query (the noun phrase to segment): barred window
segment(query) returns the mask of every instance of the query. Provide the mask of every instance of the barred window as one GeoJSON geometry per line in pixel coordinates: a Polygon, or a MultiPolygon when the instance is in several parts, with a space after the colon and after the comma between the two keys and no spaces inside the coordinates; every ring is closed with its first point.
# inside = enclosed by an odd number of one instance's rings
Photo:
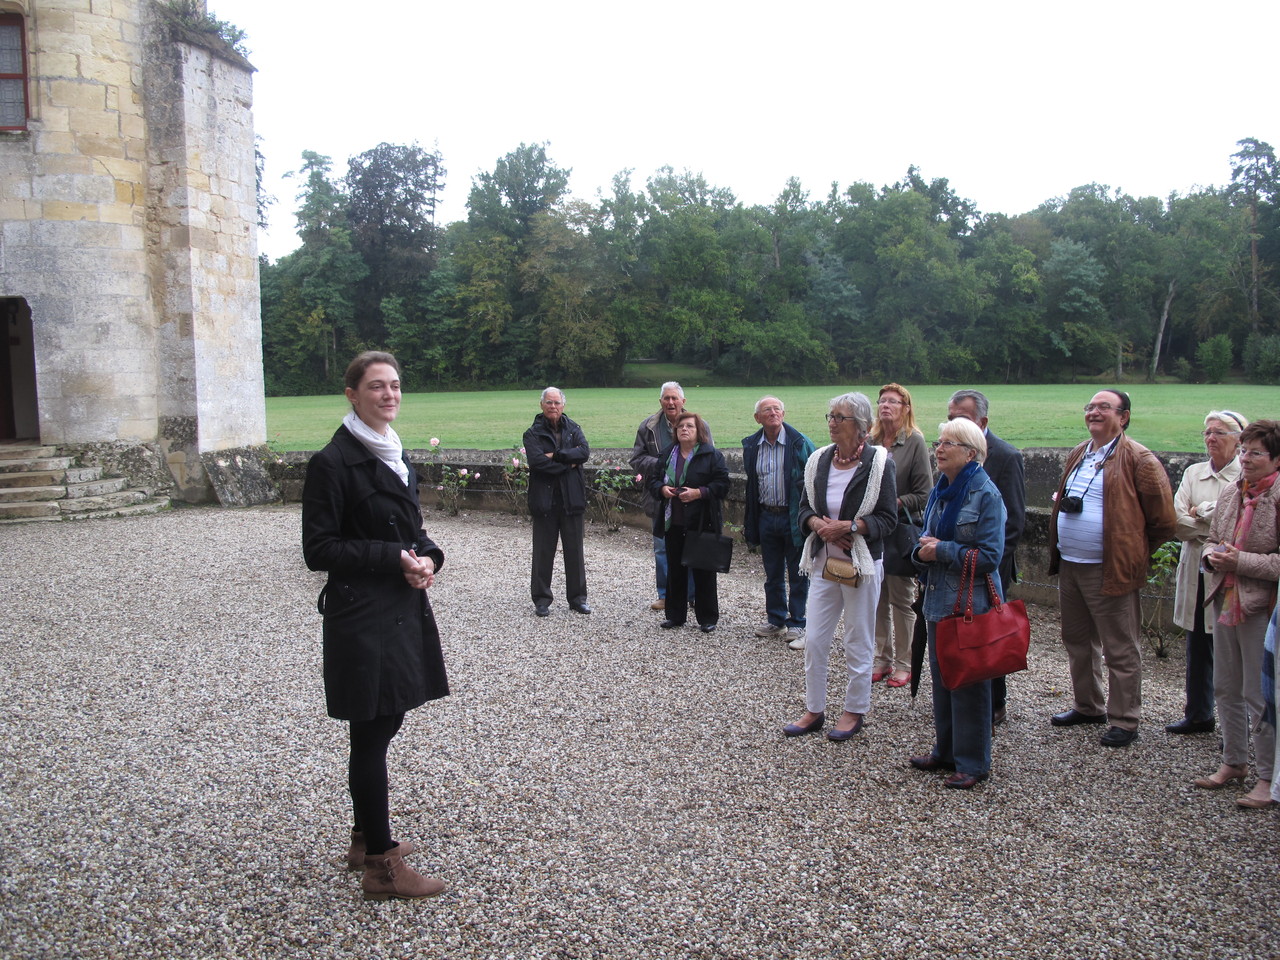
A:
{"type": "Polygon", "coordinates": [[[16,14],[0,14],[0,130],[24,130],[27,124],[27,82],[24,29],[23,18],[16,14]]]}

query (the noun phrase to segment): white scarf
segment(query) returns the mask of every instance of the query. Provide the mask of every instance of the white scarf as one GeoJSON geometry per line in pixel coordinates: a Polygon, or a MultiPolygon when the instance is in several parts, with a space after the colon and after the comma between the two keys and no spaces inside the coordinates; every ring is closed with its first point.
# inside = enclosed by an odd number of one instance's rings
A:
{"type": "MultiPolygon", "coordinates": [[[[887,453],[883,446],[873,446],[873,458],[863,499],[854,517],[855,522],[851,531],[852,541],[850,553],[856,568],[863,576],[874,577],[875,567],[865,537],[856,530],[856,519],[864,517],[874,509],[878,501],[887,453]]],[[[834,447],[834,443],[815,450],[806,463],[804,480],[809,504],[816,506],[818,501],[815,495],[818,464],[825,451],[834,447]]],[[[799,567],[803,576],[813,576],[813,558],[819,544],[818,534],[812,530],[805,542],[799,567]]]]}
{"type": "Polygon", "coordinates": [[[344,427],[374,455],[392,469],[407,487],[409,483],[409,471],[403,460],[403,449],[400,439],[392,427],[388,423],[386,436],[379,435],[352,410],[343,419],[344,427]]]}

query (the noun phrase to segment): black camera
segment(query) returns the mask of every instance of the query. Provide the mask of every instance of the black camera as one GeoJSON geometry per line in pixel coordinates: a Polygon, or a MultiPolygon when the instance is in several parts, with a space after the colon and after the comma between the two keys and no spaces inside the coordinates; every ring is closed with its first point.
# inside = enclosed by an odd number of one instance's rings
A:
{"type": "Polygon", "coordinates": [[[1063,496],[1059,502],[1059,510],[1064,513],[1075,514],[1081,513],[1083,509],[1083,499],[1079,496],[1063,496]]]}

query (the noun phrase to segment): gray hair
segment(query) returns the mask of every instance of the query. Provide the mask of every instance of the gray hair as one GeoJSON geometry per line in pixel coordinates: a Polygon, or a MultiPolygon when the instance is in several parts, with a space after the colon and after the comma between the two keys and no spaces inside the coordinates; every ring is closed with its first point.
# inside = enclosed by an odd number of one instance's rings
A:
{"type": "Polygon", "coordinates": [[[560,394],[562,402],[568,403],[563,390],[554,386],[547,386],[542,392],[540,396],[540,403],[546,401],[549,392],[554,391],[560,394]]]}
{"type": "Polygon", "coordinates": [[[974,404],[975,414],[978,419],[982,419],[988,417],[989,403],[988,398],[979,391],[971,389],[962,389],[956,391],[949,400],[950,404],[958,403],[964,400],[972,400],[974,404]]]}
{"type": "Polygon", "coordinates": [[[768,400],[774,400],[783,411],[785,414],[785,403],[779,398],[772,395],[766,395],[758,400],[755,405],[754,410],[755,415],[759,413],[763,404],[768,400]]]}
{"type": "Polygon", "coordinates": [[[987,442],[983,429],[973,422],[965,418],[956,418],[939,424],[939,438],[961,443],[975,451],[976,461],[980,464],[985,461],[987,453],[987,442]]]}
{"type": "Polygon", "coordinates": [[[1215,420],[1229,426],[1233,423],[1236,424],[1236,429],[1231,432],[1238,433],[1243,430],[1249,421],[1241,414],[1235,411],[1223,410],[1215,410],[1208,413],[1205,418],[1204,422],[1206,427],[1211,420],[1215,420]]]}
{"type": "Polygon", "coordinates": [[[867,396],[859,392],[849,392],[831,399],[829,406],[830,411],[838,409],[853,418],[861,433],[865,435],[870,431],[873,421],[873,407],[867,396]]]}
{"type": "Polygon", "coordinates": [[[670,389],[674,389],[683,401],[685,399],[685,395],[683,389],[679,383],[675,381],[670,381],[663,383],[660,389],[660,398],[670,389]]]}

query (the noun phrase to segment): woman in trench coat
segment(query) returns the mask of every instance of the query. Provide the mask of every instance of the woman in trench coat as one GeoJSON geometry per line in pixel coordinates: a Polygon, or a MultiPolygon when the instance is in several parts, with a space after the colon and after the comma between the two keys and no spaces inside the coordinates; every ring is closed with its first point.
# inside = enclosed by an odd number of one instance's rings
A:
{"type": "Polygon", "coordinates": [[[355,820],[346,861],[352,870],[363,870],[362,887],[365,899],[416,899],[443,893],[444,882],[418,874],[403,861],[414,849],[411,843],[391,840],[386,752],[408,711],[449,693],[439,637],[427,592],[444,561],[443,553],[424,531],[415,475],[391,423],[398,414],[401,394],[399,366],[392,354],[370,351],[356,357],[345,372],[345,394],[352,407],[328,445],[309,461],[303,496],[303,552],[308,568],[329,572],[317,605],[323,617],[323,673],[328,714],[350,724],[349,784],[355,820]]]}

